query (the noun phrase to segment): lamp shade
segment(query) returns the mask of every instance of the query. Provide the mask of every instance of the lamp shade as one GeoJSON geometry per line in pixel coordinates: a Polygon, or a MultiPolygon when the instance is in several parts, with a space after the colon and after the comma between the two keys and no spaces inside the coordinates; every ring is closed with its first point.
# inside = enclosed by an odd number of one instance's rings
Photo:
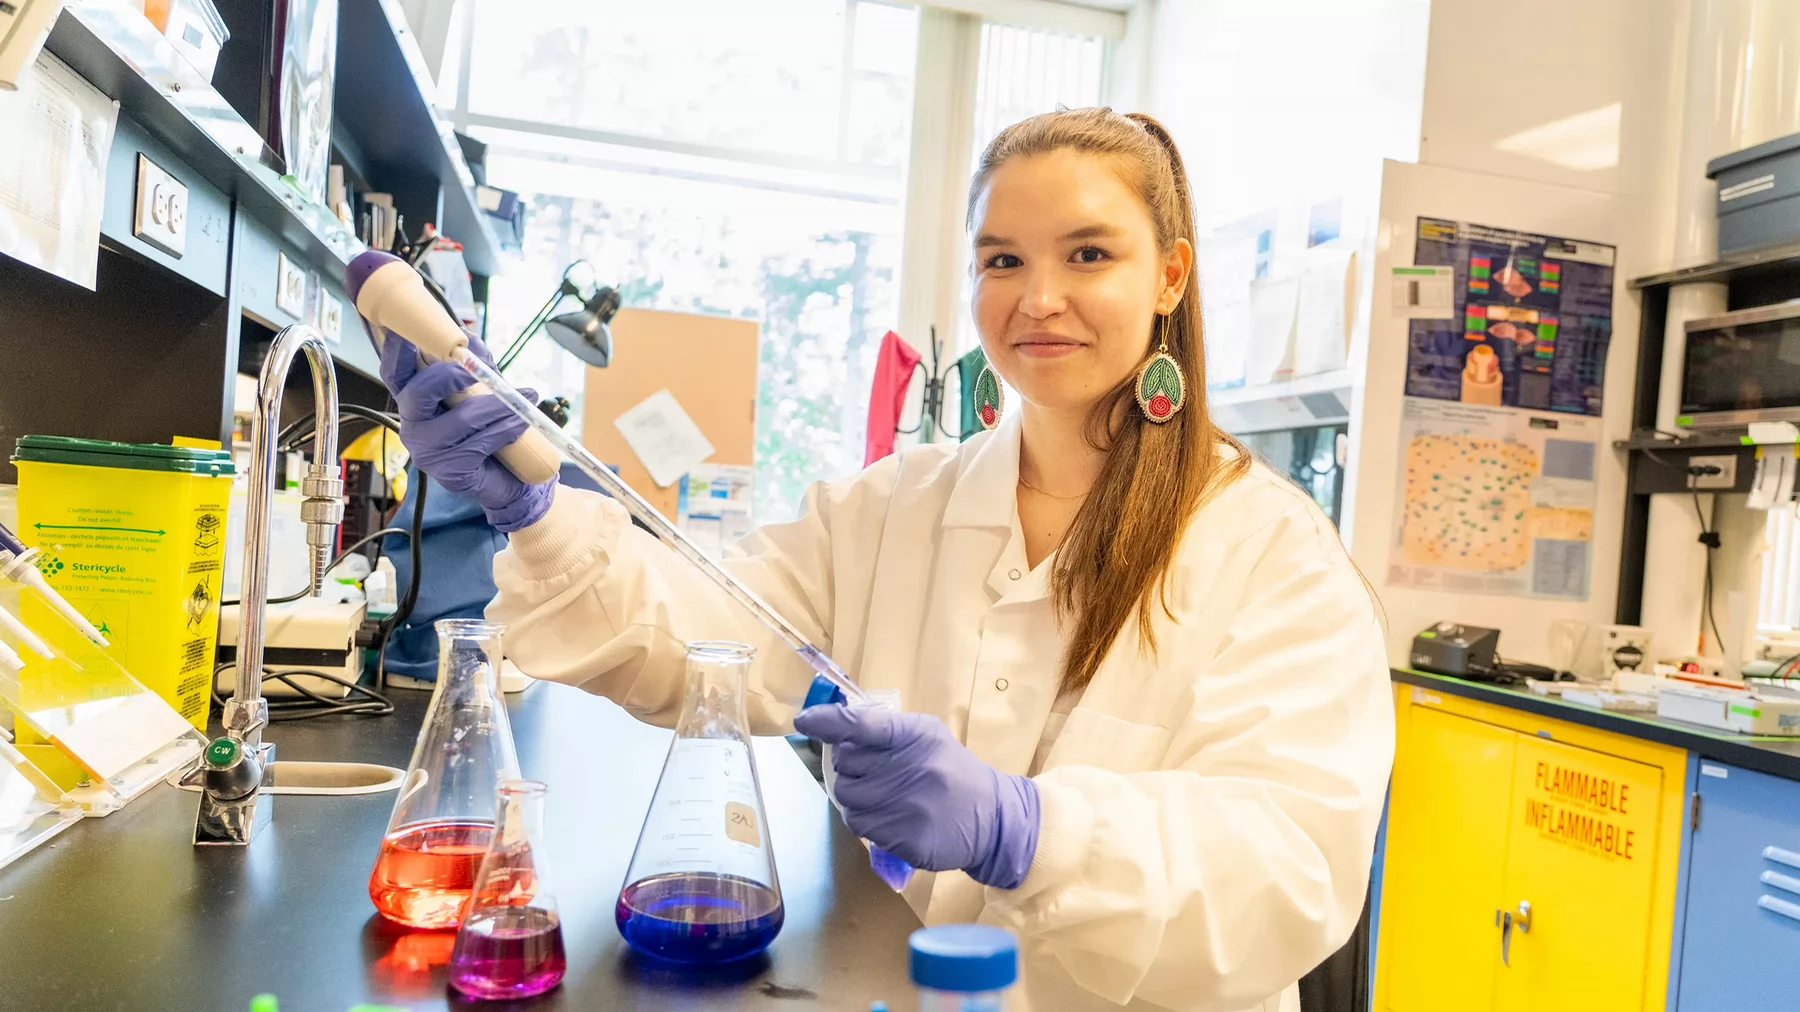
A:
{"type": "Polygon", "coordinates": [[[602,288],[579,310],[551,318],[543,328],[558,344],[584,362],[595,367],[604,368],[609,365],[613,348],[610,323],[620,306],[620,297],[614,288],[602,288]]]}

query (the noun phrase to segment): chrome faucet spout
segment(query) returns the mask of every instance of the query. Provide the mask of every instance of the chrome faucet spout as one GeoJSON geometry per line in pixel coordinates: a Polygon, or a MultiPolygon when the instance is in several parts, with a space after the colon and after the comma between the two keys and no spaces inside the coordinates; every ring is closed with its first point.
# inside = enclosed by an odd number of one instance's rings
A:
{"type": "Polygon", "coordinates": [[[295,357],[304,352],[312,373],[316,422],[313,460],[301,482],[301,517],[308,531],[310,593],[316,597],[322,588],[343,513],[343,485],[337,459],[339,405],[332,360],[325,339],[311,327],[296,324],[278,332],[261,371],[252,431],[251,464],[244,521],[246,525],[234,693],[222,709],[225,737],[214,742],[191,777],[202,786],[195,844],[247,844],[270,819],[274,747],[261,741],[269,711],[260,686],[265,642],[270,520],[274,482],[278,469],[277,437],[283,393],[295,357]]]}

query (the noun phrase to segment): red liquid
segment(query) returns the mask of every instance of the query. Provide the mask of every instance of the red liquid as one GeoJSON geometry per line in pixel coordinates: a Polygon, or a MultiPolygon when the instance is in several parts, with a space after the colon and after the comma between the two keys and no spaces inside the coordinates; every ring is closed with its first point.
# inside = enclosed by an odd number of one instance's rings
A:
{"type": "Polygon", "coordinates": [[[566,960],[559,920],[554,913],[531,907],[497,907],[482,909],[475,913],[458,934],[450,972],[451,984],[466,995],[481,999],[525,998],[544,993],[557,985],[565,974],[566,960]]]}
{"type": "Polygon", "coordinates": [[[383,916],[409,927],[432,929],[455,928],[460,924],[463,910],[473,890],[479,865],[492,839],[493,823],[446,820],[411,824],[385,838],[368,886],[373,903],[383,916]]]}

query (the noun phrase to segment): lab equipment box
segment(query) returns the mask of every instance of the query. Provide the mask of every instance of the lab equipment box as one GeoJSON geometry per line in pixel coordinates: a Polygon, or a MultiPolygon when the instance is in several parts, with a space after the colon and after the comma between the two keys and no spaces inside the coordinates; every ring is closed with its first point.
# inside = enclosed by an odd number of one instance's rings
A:
{"type": "MultiPolygon", "coordinates": [[[[19,470],[19,536],[41,553],[36,562],[49,583],[109,639],[111,656],[200,730],[205,731],[217,635],[227,518],[234,468],[228,451],[150,444],[126,444],[53,436],[21,436],[13,460],[19,470]]],[[[48,616],[33,616],[28,598],[24,621],[48,621],[48,616]]]]}
{"type": "Polygon", "coordinates": [[[1794,134],[1709,161],[1706,174],[1718,183],[1718,253],[1724,255],[1800,240],[1800,134],[1794,134]]]}

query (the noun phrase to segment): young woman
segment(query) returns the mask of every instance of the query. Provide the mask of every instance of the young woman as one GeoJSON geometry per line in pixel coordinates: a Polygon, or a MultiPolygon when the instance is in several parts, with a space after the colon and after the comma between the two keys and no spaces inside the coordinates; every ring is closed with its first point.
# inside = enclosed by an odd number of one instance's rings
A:
{"type": "Polygon", "coordinates": [[[836,745],[837,800],[852,830],[923,869],[906,896],[927,923],[982,921],[1011,927],[1025,942],[1027,991],[1033,1009],[1297,1010],[1296,980],[1346,940],[1361,912],[1394,740],[1383,634],[1369,592],[1322,512],[1284,478],[1256,463],[1207,417],[1191,203],[1181,161],[1169,136],[1153,119],[1087,108],[1038,116],[1006,129],[987,149],[970,188],[969,220],[975,255],[974,313],[989,360],[1020,402],[996,406],[997,428],[959,445],[918,446],[809,493],[801,519],[754,531],[730,559],[731,569],[870,689],[900,689],[906,713],[818,705],[795,716],[813,678],[809,669],[607,498],[564,488],[523,486],[488,456],[522,431],[489,397],[443,406],[469,379],[450,365],[414,370],[392,339],[383,371],[399,397],[407,444],[424,471],[480,502],[512,542],[494,563],[500,594],[488,614],[508,624],[508,652],[526,672],[609,696],[646,721],[672,723],[680,707],[686,641],[736,638],[758,647],[749,707],[757,732],[799,730],[836,745]]]}

